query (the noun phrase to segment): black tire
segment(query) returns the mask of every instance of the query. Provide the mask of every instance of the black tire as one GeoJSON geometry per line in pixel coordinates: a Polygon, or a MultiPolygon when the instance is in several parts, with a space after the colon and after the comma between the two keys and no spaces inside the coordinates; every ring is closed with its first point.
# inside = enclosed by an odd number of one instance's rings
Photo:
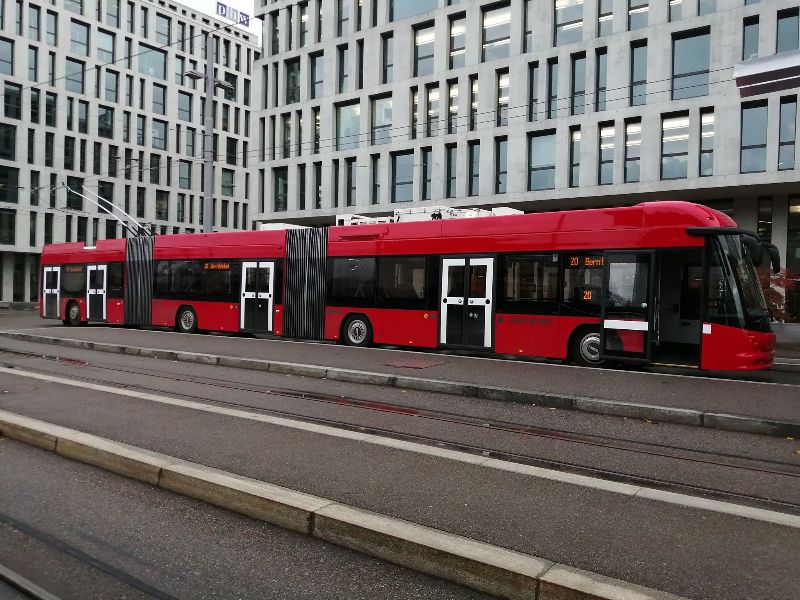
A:
{"type": "Polygon", "coordinates": [[[601,341],[600,330],[592,328],[590,329],[585,328],[576,332],[571,339],[570,352],[570,356],[573,362],[579,366],[592,367],[603,367],[608,365],[608,361],[600,358],[601,341]]]}
{"type": "Polygon", "coordinates": [[[372,342],[372,329],[371,324],[368,318],[362,315],[351,315],[345,321],[342,328],[342,339],[347,346],[363,347],[369,346],[372,342]]]}
{"type": "Polygon", "coordinates": [[[68,326],[79,326],[81,323],[80,313],[80,309],[77,303],[73,301],[68,303],[66,307],[66,311],[65,318],[62,322],[68,326]]]}
{"type": "Polygon", "coordinates": [[[197,315],[191,307],[181,307],[176,315],[175,330],[181,333],[193,333],[197,331],[197,315]]]}

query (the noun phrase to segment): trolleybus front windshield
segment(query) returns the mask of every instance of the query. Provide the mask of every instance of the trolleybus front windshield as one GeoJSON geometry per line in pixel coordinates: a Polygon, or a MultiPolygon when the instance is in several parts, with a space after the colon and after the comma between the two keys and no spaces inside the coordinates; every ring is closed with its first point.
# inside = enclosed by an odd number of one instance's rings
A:
{"type": "Polygon", "coordinates": [[[766,332],[771,331],[768,310],[758,278],[747,248],[743,243],[740,235],[722,235],[711,239],[712,247],[709,272],[708,303],[709,318],[711,322],[757,331],[766,332]]]}

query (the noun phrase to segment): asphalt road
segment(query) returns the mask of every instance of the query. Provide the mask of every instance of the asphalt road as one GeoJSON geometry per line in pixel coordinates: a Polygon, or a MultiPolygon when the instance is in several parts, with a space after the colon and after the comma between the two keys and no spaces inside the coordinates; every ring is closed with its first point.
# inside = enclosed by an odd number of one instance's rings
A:
{"type": "MultiPolygon", "coordinates": [[[[325,435],[102,392],[3,373],[0,408],[433,527],[624,580],[690,597],[725,600],[791,598],[800,584],[795,562],[800,530],[757,521],[525,476],[325,435]]],[[[100,379],[118,388],[142,390],[224,407],[246,403],[251,414],[299,413],[328,422],[429,436],[431,445],[442,434],[483,449],[502,445],[535,457],[548,450],[556,456],[655,473],[724,486],[743,494],[765,493],[797,503],[797,477],[687,462],[680,457],[708,450],[730,454],[753,465],[782,460],[795,472],[797,444],[789,440],[635,422],[538,408],[421,394],[280,375],[87,352],[62,360],[2,356],[2,362],[16,364],[19,371],[58,373],[75,382],[100,379]],[[431,421],[426,418],[272,393],[279,384],[282,389],[317,389],[388,402],[395,393],[417,406],[439,406],[445,399],[454,412],[467,407],[474,414],[506,415],[522,423],[536,423],[605,433],[650,444],[659,442],[671,447],[678,457],[664,465],[665,458],[625,454],[595,446],[575,450],[566,439],[535,438],[431,421]]]]}
{"type": "Polygon", "coordinates": [[[419,598],[476,599],[484,595],[296,533],[259,522],[184,497],[50,454],[5,438],[0,438],[0,555],[0,562],[64,600],[96,598],[280,598],[415,599],[419,598]]]}

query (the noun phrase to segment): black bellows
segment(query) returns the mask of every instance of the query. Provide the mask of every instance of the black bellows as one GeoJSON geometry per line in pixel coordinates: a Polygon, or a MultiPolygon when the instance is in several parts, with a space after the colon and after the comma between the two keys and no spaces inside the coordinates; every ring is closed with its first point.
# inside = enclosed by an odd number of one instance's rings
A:
{"type": "Polygon", "coordinates": [[[154,236],[139,236],[127,239],[126,266],[124,293],[125,304],[124,308],[125,316],[125,324],[144,326],[150,325],[152,321],[151,308],[153,293],[153,262],[154,236]]]}
{"type": "Polygon", "coordinates": [[[283,336],[291,338],[324,339],[324,317],[326,290],[327,242],[328,232],[327,228],[312,228],[308,229],[287,229],[284,300],[284,317],[283,336]]]}

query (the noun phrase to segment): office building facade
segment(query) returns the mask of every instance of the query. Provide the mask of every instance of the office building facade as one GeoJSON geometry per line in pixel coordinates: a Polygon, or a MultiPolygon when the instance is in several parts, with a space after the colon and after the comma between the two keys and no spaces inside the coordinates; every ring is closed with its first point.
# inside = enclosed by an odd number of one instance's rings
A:
{"type": "Polygon", "coordinates": [[[185,6],[170,1],[116,0],[0,0],[0,152],[0,300],[14,302],[37,301],[38,257],[43,243],[79,241],[92,246],[97,240],[128,235],[122,225],[89,200],[67,190],[64,185],[103,205],[108,201],[160,233],[192,232],[201,230],[203,125],[205,106],[203,79],[197,81],[186,74],[205,72],[205,33],[211,32],[215,51],[215,77],[231,89],[217,89],[214,100],[216,157],[214,197],[215,229],[249,228],[248,202],[252,192],[249,136],[252,123],[253,67],[259,53],[256,37],[185,6]]]}
{"type": "MultiPolygon", "coordinates": [[[[258,68],[260,105],[253,141],[258,149],[258,205],[253,206],[256,222],[332,223],[336,213],[386,214],[399,207],[424,205],[477,206],[507,205],[529,211],[620,205],[660,199],[683,199],[705,203],[732,215],[741,224],[776,244],[790,270],[800,273],[800,177],[795,158],[797,122],[797,81],[783,75],[800,62],[798,3],[781,0],[257,0],[256,15],[263,19],[263,49],[258,68]],[[755,65],[755,86],[733,75],[744,64],[755,65]]],[[[795,316],[800,314],[800,293],[789,293],[795,316]]]]}

